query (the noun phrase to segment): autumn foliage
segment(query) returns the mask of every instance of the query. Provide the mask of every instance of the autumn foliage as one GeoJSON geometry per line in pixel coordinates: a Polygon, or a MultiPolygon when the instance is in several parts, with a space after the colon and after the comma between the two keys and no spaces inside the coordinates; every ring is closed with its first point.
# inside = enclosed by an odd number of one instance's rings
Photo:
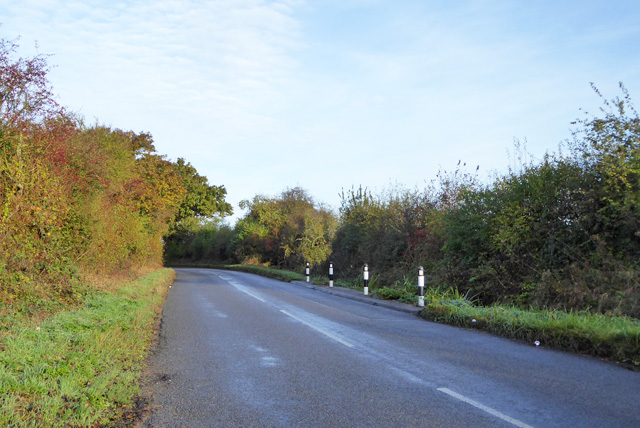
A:
{"type": "Polygon", "coordinates": [[[264,264],[292,269],[305,265],[307,260],[312,265],[321,265],[327,262],[330,254],[330,244],[333,238],[337,224],[337,219],[329,209],[315,202],[301,187],[284,190],[278,197],[255,196],[252,200],[244,200],[240,205],[249,211],[236,225],[233,237],[233,251],[236,258],[243,261],[251,260],[264,264]]]}
{"type": "Polygon", "coordinates": [[[454,171],[442,172],[423,189],[408,190],[398,186],[376,194],[362,187],[343,190],[338,215],[318,206],[301,188],[289,189],[277,197],[257,196],[242,203],[247,212],[232,229],[227,226],[211,224],[183,239],[182,256],[191,259],[265,264],[303,271],[306,259],[312,262],[312,274],[326,276],[328,259],[333,261],[336,274],[341,278],[356,280],[361,277],[363,264],[368,264],[372,279],[369,288],[389,296],[417,293],[416,278],[419,266],[424,266],[428,287],[449,289],[478,303],[488,305],[495,303],[538,308],[593,311],[599,313],[640,317],[640,130],[640,119],[625,88],[621,85],[622,97],[608,100],[601,96],[604,105],[596,115],[588,114],[574,123],[573,138],[565,142],[559,151],[534,162],[521,144],[516,143],[514,163],[507,172],[482,181],[461,162],[454,171]]]}
{"type": "Polygon", "coordinates": [[[230,207],[224,201],[225,187],[211,186],[184,160],[175,163],[156,153],[151,134],[127,131],[99,125],[88,126],[56,103],[46,77],[48,68],[45,55],[28,59],[16,58],[16,43],[1,40],[0,48],[0,302],[33,308],[47,300],[72,301],[83,293],[86,281],[78,281],[83,277],[103,278],[130,274],[142,268],[162,265],[163,238],[173,227],[191,216],[212,215],[217,212],[230,213],[230,207]],[[194,178],[198,179],[202,196],[197,207],[189,198],[194,178]]]}

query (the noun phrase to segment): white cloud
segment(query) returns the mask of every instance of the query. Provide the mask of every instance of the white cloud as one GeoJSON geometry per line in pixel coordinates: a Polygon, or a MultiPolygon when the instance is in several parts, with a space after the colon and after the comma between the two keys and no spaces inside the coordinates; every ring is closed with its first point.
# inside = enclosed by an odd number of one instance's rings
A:
{"type": "Polygon", "coordinates": [[[487,170],[507,166],[505,153],[514,138],[528,139],[530,150],[539,156],[568,136],[569,122],[577,116],[579,107],[590,109],[599,102],[587,85],[592,80],[607,94],[615,95],[618,80],[624,80],[633,95],[640,87],[637,19],[640,8],[635,2],[621,1],[618,8],[609,8],[596,1],[542,1],[525,4],[493,0],[450,2],[351,0],[347,1],[255,0],[72,1],[54,0],[7,0],[0,8],[0,16],[6,17],[0,29],[6,39],[21,34],[24,52],[38,39],[41,52],[56,54],[51,62],[59,65],[50,76],[63,105],[116,127],[153,133],[159,152],[187,158],[214,183],[227,185],[231,203],[261,193],[276,194],[288,186],[303,185],[317,199],[336,205],[339,189],[361,184],[378,188],[396,180],[409,186],[433,179],[439,167],[451,169],[459,159],[487,170]]]}

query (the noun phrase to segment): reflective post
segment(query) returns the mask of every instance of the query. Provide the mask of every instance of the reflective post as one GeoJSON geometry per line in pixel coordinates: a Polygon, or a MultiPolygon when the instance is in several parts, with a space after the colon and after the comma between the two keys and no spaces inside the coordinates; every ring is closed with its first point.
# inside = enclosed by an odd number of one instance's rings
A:
{"type": "Polygon", "coordinates": [[[368,264],[364,264],[363,276],[364,282],[364,295],[368,295],[369,271],[368,264]]]}
{"type": "Polygon", "coordinates": [[[306,282],[310,282],[310,262],[308,261],[306,261],[306,282]]]}
{"type": "Polygon", "coordinates": [[[424,276],[424,269],[421,265],[419,268],[418,279],[419,293],[419,297],[418,306],[420,307],[424,307],[424,287],[425,283],[424,276]]]}
{"type": "Polygon", "coordinates": [[[334,262],[330,261],[329,266],[329,286],[332,287],[333,287],[334,276],[333,263],[334,262]]]}

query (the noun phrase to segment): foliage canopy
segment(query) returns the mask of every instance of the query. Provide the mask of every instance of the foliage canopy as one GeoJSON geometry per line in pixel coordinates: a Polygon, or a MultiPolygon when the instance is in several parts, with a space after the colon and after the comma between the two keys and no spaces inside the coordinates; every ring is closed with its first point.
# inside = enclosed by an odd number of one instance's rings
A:
{"type": "Polygon", "coordinates": [[[100,125],[88,126],[58,105],[47,80],[48,68],[45,55],[32,58],[16,58],[18,44],[0,39],[0,285],[0,302],[34,309],[49,297],[59,301],[73,300],[83,293],[78,277],[100,277],[125,274],[147,266],[158,266],[162,263],[163,238],[169,231],[169,227],[193,217],[198,218],[231,213],[230,207],[224,200],[227,191],[221,186],[211,186],[192,166],[181,159],[175,164],[156,152],[151,134],[120,130],[100,125]]]}

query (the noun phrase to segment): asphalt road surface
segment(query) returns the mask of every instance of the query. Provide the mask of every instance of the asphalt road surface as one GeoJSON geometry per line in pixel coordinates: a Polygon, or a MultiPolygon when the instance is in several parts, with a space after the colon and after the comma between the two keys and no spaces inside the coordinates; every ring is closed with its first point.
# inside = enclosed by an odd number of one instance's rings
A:
{"type": "Polygon", "coordinates": [[[245,273],[203,269],[176,269],[178,276],[168,296],[164,310],[160,344],[150,366],[151,412],[141,425],[145,427],[549,427],[640,427],[640,374],[602,361],[499,338],[479,331],[461,329],[422,320],[417,316],[324,293],[300,284],[290,284],[245,273]]]}

